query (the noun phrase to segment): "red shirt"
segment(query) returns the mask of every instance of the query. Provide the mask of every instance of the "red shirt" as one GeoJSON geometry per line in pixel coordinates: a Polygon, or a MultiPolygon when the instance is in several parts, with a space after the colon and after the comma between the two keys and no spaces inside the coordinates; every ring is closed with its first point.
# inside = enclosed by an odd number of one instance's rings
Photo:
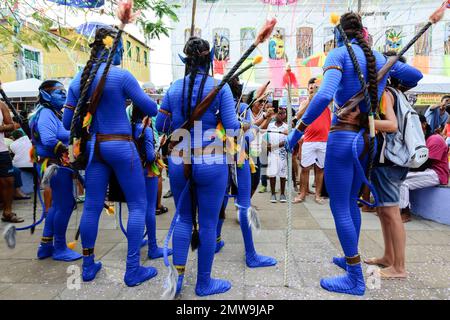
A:
{"type": "Polygon", "coordinates": [[[304,138],[304,142],[326,142],[328,138],[329,133],[331,124],[331,110],[327,107],[324,111],[313,123],[309,125],[305,131],[304,138]]]}
{"type": "Polygon", "coordinates": [[[435,171],[439,178],[440,184],[444,185],[448,184],[449,175],[448,154],[448,147],[445,142],[441,135],[437,134],[432,134],[426,141],[426,145],[429,150],[429,159],[432,159],[431,169],[435,171]]]}

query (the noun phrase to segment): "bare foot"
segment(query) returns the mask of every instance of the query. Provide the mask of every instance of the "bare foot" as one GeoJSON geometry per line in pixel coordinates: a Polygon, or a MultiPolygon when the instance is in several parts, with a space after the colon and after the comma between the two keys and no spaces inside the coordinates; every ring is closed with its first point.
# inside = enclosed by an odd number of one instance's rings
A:
{"type": "Polygon", "coordinates": [[[407,275],[405,271],[398,271],[392,266],[380,270],[380,273],[381,279],[406,279],[407,275]]]}
{"type": "Polygon", "coordinates": [[[305,201],[305,197],[303,197],[299,195],[297,196],[296,196],[292,202],[292,203],[296,204],[294,203],[300,203],[305,201]]]}
{"type": "Polygon", "coordinates": [[[323,205],[325,203],[324,199],[320,198],[321,197],[316,197],[315,200],[315,202],[321,205],[323,205]]]}
{"type": "Polygon", "coordinates": [[[392,265],[388,260],[383,257],[381,258],[369,258],[364,260],[364,264],[365,263],[369,265],[376,265],[380,266],[384,268],[386,268],[392,265]]]}

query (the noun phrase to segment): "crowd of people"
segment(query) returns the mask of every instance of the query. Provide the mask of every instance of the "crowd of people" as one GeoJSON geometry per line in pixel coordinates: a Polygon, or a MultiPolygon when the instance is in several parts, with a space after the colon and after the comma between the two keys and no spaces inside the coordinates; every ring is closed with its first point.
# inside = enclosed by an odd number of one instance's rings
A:
{"type": "Polygon", "coordinates": [[[322,206],[328,196],[344,256],[333,258],[333,262],[345,271],[345,275],[322,279],[320,283],[325,290],[363,296],[365,286],[358,244],[361,226],[360,202],[362,185],[368,185],[376,203],[364,202],[370,206],[376,206],[385,242],[385,251],[383,257],[366,259],[364,263],[382,265],[382,278],[406,278],[405,255],[405,233],[400,210],[407,216],[409,209],[409,190],[449,184],[448,148],[450,141],[449,96],[443,96],[441,105],[429,107],[420,121],[429,155],[419,168],[408,168],[383,157],[391,136],[400,130],[399,108],[404,107],[405,91],[416,86],[422,77],[420,71],[400,59],[378,83],[377,74],[387,62],[390,53],[382,54],[370,48],[367,33],[358,14],[346,13],[340,19],[340,27],[336,29],[337,47],[327,55],[323,77],[311,79],[308,84],[308,97],[302,103],[291,124],[287,122],[290,104],[284,99],[276,100],[265,87],[251,93],[243,100],[242,85],[237,77],[232,78],[206,106],[201,103],[218,84],[211,75],[213,55],[208,41],[192,36],[184,47],[185,76],[173,82],[159,105],[144,92],[130,72],[120,68],[123,52],[122,42],[110,47],[117,30],[101,26],[96,32],[90,58],[83,70],[75,76],[67,92],[62,83],[55,80],[44,81],[39,89],[39,103],[29,118],[31,141],[11,118],[7,106],[0,102],[0,180],[4,222],[19,223],[25,221],[12,212],[11,202],[14,196],[15,166],[19,172],[35,172],[44,185],[46,220],[37,254],[39,259],[51,258],[61,261],[82,260],[82,280],[93,281],[103,265],[95,259],[95,246],[101,213],[107,199],[121,197],[129,212],[126,233],[128,244],[124,282],[129,286],[136,286],[156,276],[158,272],[154,267],[141,265],[140,248],[147,245],[149,259],[164,258],[171,270],[174,295],[181,294],[190,245],[198,254],[196,294],[202,296],[223,293],[231,289],[230,281],[211,278],[214,257],[225,244],[221,234],[229,198],[234,198],[243,237],[246,264],[248,268],[269,267],[277,264],[276,259],[258,254],[253,242],[252,227],[258,224],[257,214],[250,202],[260,183],[265,193],[270,182],[270,202],[287,202],[286,180],[291,178],[300,185],[294,203],[305,202],[310,191],[310,172],[314,171],[314,201],[322,206]],[[162,173],[167,170],[176,210],[164,248],[157,246],[155,214],[167,211],[161,204],[162,173]],[[85,199],[80,226],[82,254],[67,246],[66,229],[75,204],[74,179],[85,188],[85,199]],[[369,83],[363,99],[347,109],[348,101],[361,90],[361,81],[369,83]],[[369,134],[370,118],[374,113],[376,138],[369,134]],[[294,172],[288,172],[287,159],[290,152],[293,156],[294,172]],[[3,134],[12,132],[14,141],[8,148],[3,134]],[[277,178],[280,182],[280,196],[276,191],[277,178]],[[167,246],[173,233],[172,250],[167,246]],[[94,104],[100,86],[100,98],[94,104]],[[114,189],[121,195],[112,196],[114,189]]]}

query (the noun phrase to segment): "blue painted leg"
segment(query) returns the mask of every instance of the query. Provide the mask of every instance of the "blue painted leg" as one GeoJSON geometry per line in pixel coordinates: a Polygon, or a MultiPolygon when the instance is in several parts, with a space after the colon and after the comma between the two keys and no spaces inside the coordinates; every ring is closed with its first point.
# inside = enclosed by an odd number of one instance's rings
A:
{"type": "Polygon", "coordinates": [[[197,283],[195,291],[198,296],[205,296],[222,293],[226,292],[231,289],[231,284],[228,280],[215,279],[211,278],[209,271],[204,273],[198,273],[197,278],[197,283]]]}

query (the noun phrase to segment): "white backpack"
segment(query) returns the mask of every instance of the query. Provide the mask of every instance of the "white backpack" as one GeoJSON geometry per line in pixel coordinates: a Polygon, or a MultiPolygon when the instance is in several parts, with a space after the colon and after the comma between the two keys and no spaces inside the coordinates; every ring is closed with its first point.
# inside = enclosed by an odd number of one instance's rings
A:
{"type": "Polygon", "coordinates": [[[429,151],[427,147],[419,116],[403,93],[393,88],[388,88],[390,92],[394,95],[396,102],[396,114],[398,125],[398,132],[385,134],[385,142],[382,149],[380,163],[384,162],[383,156],[395,164],[399,166],[411,168],[417,168],[427,161],[429,151]]]}

